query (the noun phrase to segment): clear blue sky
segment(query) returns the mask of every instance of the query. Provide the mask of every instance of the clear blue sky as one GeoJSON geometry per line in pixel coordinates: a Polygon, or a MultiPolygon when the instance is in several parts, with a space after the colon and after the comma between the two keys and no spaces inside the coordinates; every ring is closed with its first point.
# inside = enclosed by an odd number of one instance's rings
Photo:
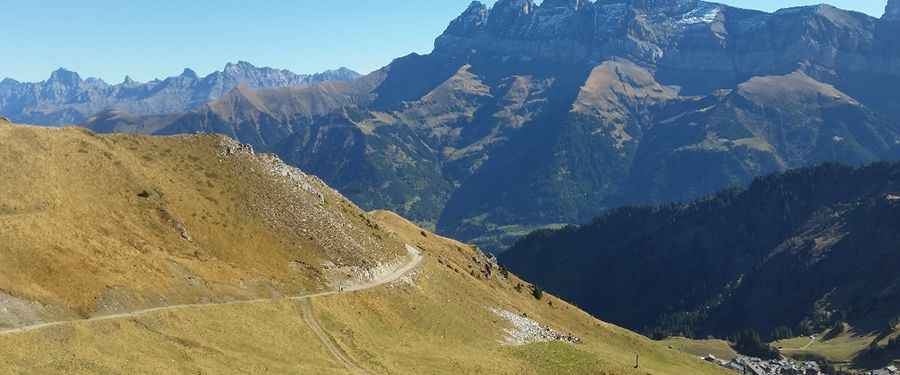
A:
{"type": "MultiPolygon", "coordinates": [[[[46,79],[51,71],[61,67],[77,71],[84,77],[95,76],[117,84],[127,74],[141,81],[178,74],[187,66],[203,75],[221,68],[226,62],[244,60],[255,64],[289,69],[299,73],[312,72],[343,66],[365,73],[387,64],[392,59],[412,52],[429,53],[434,39],[471,0],[195,0],[185,1],[163,0],[29,0],[25,1],[5,1],[0,16],[0,77],[10,77],[22,81],[38,81],[46,79]]],[[[815,4],[822,0],[721,0],[730,5],[770,11],[787,6],[815,4]]],[[[832,0],[832,5],[865,12],[877,17],[882,15],[886,0],[832,0]]]]}

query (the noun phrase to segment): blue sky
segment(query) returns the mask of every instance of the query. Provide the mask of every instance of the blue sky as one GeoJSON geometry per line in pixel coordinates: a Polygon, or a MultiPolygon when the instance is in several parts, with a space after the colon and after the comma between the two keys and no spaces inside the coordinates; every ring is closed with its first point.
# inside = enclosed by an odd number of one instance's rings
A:
{"type": "MultiPolygon", "coordinates": [[[[141,81],[178,74],[187,66],[203,75],[221,68],[227,62],[245,60],[255,64],[289,69],[299,73],[312,72],[343,66],[365,73],[387,64],[394,58],[414,52],[426,53],[431,50],[434,39],[471,0],[193,0],[189,1],[147,0],[30,0],[5,2],[0,17],[0,77],[10,77],[22,81],[38,81],[46,79],[51,71],[61,67],[77,71],[84,77],[95,76],[117,84],[128,74],[141,81]]],[[[722,0],[726,4],[770,11],[781,7],[814,4],[822,1],[784,0],[722,0]]],[[[831,4],[868,13],[878,18],[882,15],[886,0],[832,0],[831,4]]]]}

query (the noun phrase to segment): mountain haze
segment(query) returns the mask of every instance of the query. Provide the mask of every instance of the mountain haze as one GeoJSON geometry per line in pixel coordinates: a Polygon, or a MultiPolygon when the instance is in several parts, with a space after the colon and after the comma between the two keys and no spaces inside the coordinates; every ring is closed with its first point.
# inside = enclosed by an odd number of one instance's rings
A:
{"type": "Polygon", "coordinates": [[[82,79],[77,73],[63,69],[55,70],[46,81],[34,83],[23,83],[7,78],[0,82],[0,113],[17,122],[47,125],[79,124],[102,110],[126,111],[134,115],[158,115],[185,112],[211,100],[218,98],[240,84],[255,89],[264,88],[297,86],[333,80],[352,80],[360,75],[346,68],[308,75],[265,67],[257,67],[242,61],[237,63],[229,63],[221,70],[200,78],[194,70],[186,69],[178,76],[142,83],[137,82],[127,76],[118,84],[109,84],[97,78],[82,79]]]}

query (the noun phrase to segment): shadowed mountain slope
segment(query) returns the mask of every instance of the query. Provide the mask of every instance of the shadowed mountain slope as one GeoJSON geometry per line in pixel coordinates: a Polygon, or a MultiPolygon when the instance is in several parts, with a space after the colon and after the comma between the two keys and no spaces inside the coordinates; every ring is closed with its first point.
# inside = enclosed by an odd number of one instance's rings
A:
{"type": "Polygon", "coordinates": [[[613,210],[595,219],[592,224],[555,231],[540,231],[526,237],[501,256],[502,264],[532,281],[571,300],[600,317],[648,333],[699,336],[714,334],[724,337],[744,329],[755,329],[767,336],[781,326],[803,334],[818,333],[844,321],[866,332],[878,332],[900,315],[897,299],[900,238],[896,229],[900,212],[900,164],[879,163],[857,169],[832,164],[756,179],[747,189],[726,191],[689,204],[654,207],[627,207],[613,210]]]}

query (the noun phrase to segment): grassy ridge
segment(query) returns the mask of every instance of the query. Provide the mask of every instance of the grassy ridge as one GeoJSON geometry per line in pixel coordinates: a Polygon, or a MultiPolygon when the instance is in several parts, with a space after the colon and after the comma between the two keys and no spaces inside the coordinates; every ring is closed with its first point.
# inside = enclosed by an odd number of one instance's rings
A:
{"type": "Polygon", "coordinates": [[[373,374],[450,374],[473,373],[508,374],[722,374],[727,372],[629,331],[605,323],[546,293],[540,301],[533,297],[524,281],[500,271],[473,247],[429,233],[388,211],[366,214],[314,179],[306,180],[324,193],[324,197],[292,190],[266,169],[266,161],[247,155],[222,158],[221,136],[158,138],[130,136],[97,136],[80,130],[56,130],[7,126],[0,128],[0,188],[0,224],[9,229],[0,232],[0,260],[0,298],[20,303],[23,311],[2,316],[6,325],[15,325],[13,320],[68,318],[164,304],[270,296],[277,298],[257,304],[208,306],[151,313],[126,319],[72,323],[23,333],[0,335],[0,372],[19,374],[116,374],[347,373],[345,365],[332,354],[336,349],[355,365],[373,374]],[[276,296],[324,288],[329,280],[324,261],[363,267],[397,258],[404,242],[421,248],[426,259],[412,275],[388,286],[310,300],[312,316],[325,333],[328,344],[314,332],[301,302],[281,300],[276,296]],[[491,312],[492,307],[525,315],[551,328],[581,337],[583,344],[542,343],[519,346],[501,345],[511,325],[491,312]],[[641,368],[633,369],[634,354],[641,354],[641,368]],[[303,215],[290,215],[292,206],[303,215]]]}
{"type": "Polygon", "coordinates": [[[325,260],[360,267],[402,253],[402,244],[378,237],[359,209],[323,185],[318,188],[327,196],[323,205],[317,196],[296,191],[282,179],[277,179],[259,158],[245,155],[222,158],[222,136],[181,137],[97,136],[84,130],[6,126],[0,129],[0,220],[0,243],[7,244],[0,254],[0,291],[16,299],[37,302],[46,307],[35,313],[47,319],[89,315],[158,305],[201,302],[205,300],[292,294],[325,286],[319,265],[325,260]],[[338,226],[344,229],[338,233],[331,228],[338,226]]]}

